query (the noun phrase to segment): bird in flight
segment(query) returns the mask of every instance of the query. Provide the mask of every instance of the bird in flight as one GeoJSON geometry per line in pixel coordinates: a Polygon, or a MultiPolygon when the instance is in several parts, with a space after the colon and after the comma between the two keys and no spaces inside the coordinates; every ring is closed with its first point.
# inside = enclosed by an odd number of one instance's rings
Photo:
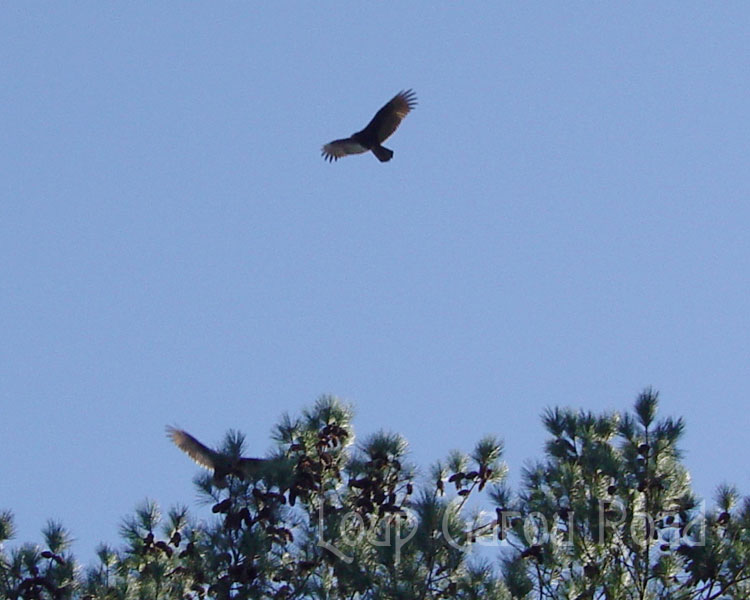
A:
{"type": "Polygon", "coordinates": [[[374,117],[364,129],[346,138],[335,140],[322,146],[322,155],[328,162],[335,161],[344,156],[352,154],[358,154],[370,151],[382,162],[389,161],[393,155],[393,151],[380,145],[393,134],[407,114],[417,105],[415,93],[411,90],[405,90],[398,93],[376,113],[374,117]]]}
{"type": "Polygon", "coordinates": [[[199,465],[214,472],[214,484],[218,487],[226,487],[226,477],[230,475],[243,479],[256,479],[263,474],[263,470],[272,463],[275,459],[267,459],[242,457],[234,458],[215,451],[201,443],[193,436],[182,430],[168,426],[166,429],[168,437],[174,442],[176,446],[184,452],[199,465]]]}

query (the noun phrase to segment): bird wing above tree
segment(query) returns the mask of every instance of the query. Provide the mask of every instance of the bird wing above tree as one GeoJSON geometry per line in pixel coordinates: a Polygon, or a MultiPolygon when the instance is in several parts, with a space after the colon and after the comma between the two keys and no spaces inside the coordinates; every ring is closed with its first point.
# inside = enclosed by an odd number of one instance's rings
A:
{"type": "Polygon", "coordinates": [[[203,467],[212,470],[222,467],[222,463],[226,463],[218,453],[204,445],[191,435],[184,431],[170,426],[167,426],[167,432],[168,436],[175,444],[180,449],[198,464],[203,467]]]}
{"type": "Polygon", "coordinates": [[[242,478],[255,478],[267,464],[271,464],[271,460],[258,458],[242,457],[235,459],[219,453],[204,445],[194,437],[183,430],[168,426],[167,431],[168,437],[174,442],[176,446],[184,452],[199,465],[214,472],[216,480],[221,481],[226,475],[232,475],[242,478]]]}

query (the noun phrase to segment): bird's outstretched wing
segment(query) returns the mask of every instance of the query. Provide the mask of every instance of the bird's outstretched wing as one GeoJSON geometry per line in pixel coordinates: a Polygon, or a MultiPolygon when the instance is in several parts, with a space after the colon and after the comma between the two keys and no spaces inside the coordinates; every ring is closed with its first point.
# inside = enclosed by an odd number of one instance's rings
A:
{"type": "Polygon", "coordinates": [[[372,134],[380,144],[393,134],[407,114],[417,105],[416,98],[416,94],[410,89],[398,93],[385,105],[379,110],[367,126],[361,133],[365,135],[372,134]]]}
{"type": "Polygon", "coordinates": [[[368,151],[368,149],[350,137],[333,141],[323,146],[321,154],[324,158],[326,160],[330,162],[351,154],[360,154],[368,151]]]}
{"type": "Polygon", "coordinates": [[[191,435],[184,431],[167,425],[167,435],[175,444],[179,448],[198,464],[203,467],[212,470],[222,467],[226,461],[222,459],[221,455],[204,445],[191,435]]]}
{"type": "Polygon", "coordinates": [[[214,472],[214,482],[221,487],[225,487],[225,476],[232,475],[244,479],[255,479],[263,474],[267,467],[276,466],[281,463],[277,460],[246,457],[240,457],[235,459],[219,453],[207,447],[187,432],[167,425],[167,435],[177,446],[199,465],[214,472]]]}

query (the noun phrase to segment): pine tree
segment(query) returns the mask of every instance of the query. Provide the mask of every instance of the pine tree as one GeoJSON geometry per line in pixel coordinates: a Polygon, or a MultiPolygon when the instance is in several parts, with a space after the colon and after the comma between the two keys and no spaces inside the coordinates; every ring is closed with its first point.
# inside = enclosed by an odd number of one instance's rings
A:
{"type": "Polygon", "coordinates": [[[545,459],[524,471],[522,489],[514,509],[518,515],[513,524],[512,537],[516,550],[505,562],[505,576],[516,596],[538,598],[625,600],[747,598],[748,536],[743,526],[749,522],[748,502],[734,517],[730,512],[736,503],[736,492],[727,488],[719,496],[720,517],[709,515],[691,491],[689,475],[680,461],[678,443],[684,431],[684,421],[668,418],[657,421],[658,395],[648,389],[638,397],[632,414],[595,414],[555,408],[547,410],[542,420],[551,437],[546,444],[545,459]]]}
{"type": "Polygon", "coordinates": [[[325,396],[298,417],[284,415],[273,431],[276,453],[264,459],[244,459],[244,436],[231,430],[217,451],[179,433],[175,440],[203,465],[222,472],[201,472],[195,483],[211,509],[200,521],[183,506],[162,513],[154,501],[146,501],[121,522],[122,547],[98,546],[96,564],[82,570],[70,552],[70,535],[59,523],[49,522],[43,532],[43,544],[5,548],[15,531],[11,512],[0,513],[0,599],[150,600],[292,598],[338,599],[627,600],[721,600],[750,598],[750,499],[741,500],[736,487],[720,485],[714,510],[709,510],[694,496],[678,445],[685,428],[682,419],[657,419],[658,394],[648,389],[639,396],[632,412],[623,415],[549,408],[541,419],[549,435],[542,460],[524,470],[521,487],[515,495],[507,486],[502,441],[488,435],[468,454],[454,450],[420,478],[409,460],[406,439],[395,433],[379,432],[355,444],[351,406],[325,396]]]}

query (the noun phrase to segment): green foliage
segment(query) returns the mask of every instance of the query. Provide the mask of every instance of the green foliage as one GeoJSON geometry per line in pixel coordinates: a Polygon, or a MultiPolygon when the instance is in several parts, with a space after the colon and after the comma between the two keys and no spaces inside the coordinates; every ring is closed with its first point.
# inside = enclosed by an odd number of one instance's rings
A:
{"type": "MultiPolygon", "coordinates": [[[[516,554],[506,559],[505,578],[512,590],[521,597],[531,585],[533,598],[617,599],[698,598],[747,597],[743,583],[750,574],[745,566],[749,539],[739,527],[727,535],[734,522],[728,512],[739,500],[736,488],[721,486],[717,500],[722,519],[704,515],[704,507],[692,494],[689,475],[681,464],[678,443],[684,431],[684,421],[669,418],[657,421],[658,395],[650,389],[638,396],[632,414],[595,414],[556,408],[546,410],[542,420],[551,437],[545,445],[546,458],[523,471],[523,482],[515,508],[521,516],[511,532],[516,554]],[[541,514],[543,527],[531,528],[535,536],[530,536],[528,524],[541,514]],[[523,578],[518,570],[524,558],[523,578]]],[[[507,508],[506,497],[496,504],[507,508]]]]}
{"type": "MultiPolygon", "coordinates": [[[[121,547],[98,546],[96,564],[82,570],[70,553],[70,534],[58,523],[50,521],[43,531],[43,546],[25,544],[8,550],[4,544],[15,535],[11,512],[0,512],[0,599],[133,600],[291,598],[348,599],[480,599],[484,600],[583,599],[737,599],[750,597],[750,499],[743,499],[732,485],[718,487],[715,510],[705,510],[692,493],[678,445],[685,428],[681,419],[658,419],[658,394],[648,389],[638,397],[632,414],[595,413],[550,407],[541,418],[549,437],[543,458],[525,468],[516,494],[507,486],[502,441],[494,436],[483,437],[469,453],[455,450],[431,466],[423,479],[409,460],[407,440],[395,433],[381,431],[355,444],[351,407],[332,397],[323,397],[299,416],[283,415],[271,434],[277,448],[253,475],[198,476],[195,482],[205,506],[198,521],[184,506],[163,513],[155,502],[147,500],[121,522],[121,547]]],[[[219,451],[234,462],[243,454],[244,436],[230,430],[219,451]]]]}

